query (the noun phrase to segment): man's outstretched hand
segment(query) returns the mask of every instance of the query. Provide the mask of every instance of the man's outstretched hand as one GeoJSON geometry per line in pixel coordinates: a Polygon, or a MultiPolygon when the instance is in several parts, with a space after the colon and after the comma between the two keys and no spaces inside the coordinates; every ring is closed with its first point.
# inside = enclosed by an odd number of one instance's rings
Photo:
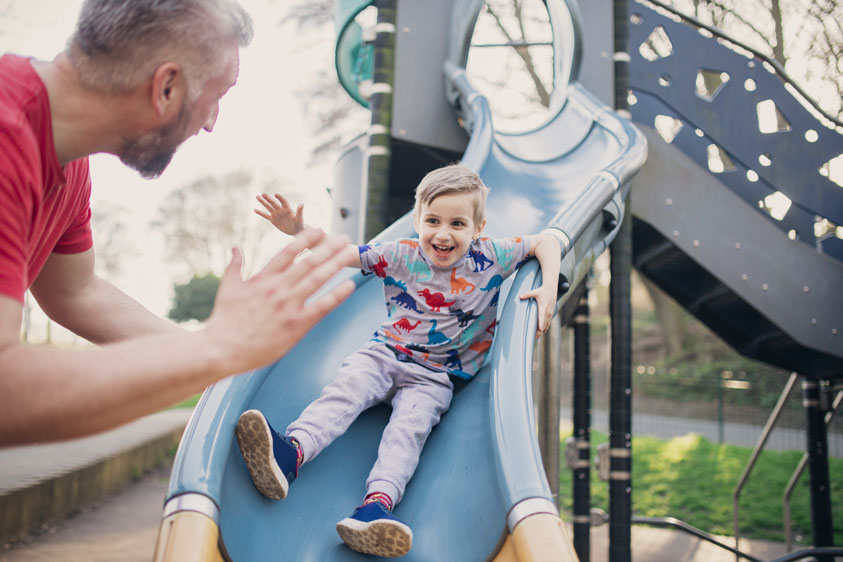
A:
{"type": "Polygon", "coordinates": [[[241,278],[242,255],[236,248],[221,280],[214,307],[205,329],[208,343],[219,352],[218,358],[232,375],[268,364],[286,353],[321,319],[348,297],[354,291],[354,283],[349,280],[338,285],[312,301],[307,300],[348,262],[349,241],[346,237],[328,235],[319,229],[307,229],[281,251],[260,271],[247,281],[241,278]],[[306,249],[311,250],[307,255],[296,261],[297,256],[306,249]]]}

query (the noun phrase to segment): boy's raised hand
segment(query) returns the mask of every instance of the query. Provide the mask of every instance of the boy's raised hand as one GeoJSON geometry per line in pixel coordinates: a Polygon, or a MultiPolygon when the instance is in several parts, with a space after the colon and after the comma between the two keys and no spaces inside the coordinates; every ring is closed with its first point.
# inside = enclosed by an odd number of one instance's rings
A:
{"type": "Polygon", "coordinates": [[[273,196],[263,193],[255,197],[265,210],[255,209],[254,212],[272,223],[277,229],[289,235],[295,235],[304,230],[303,211],[303,204],[299,204],[295,211],[286,198],[277,193],[273,196]]]}

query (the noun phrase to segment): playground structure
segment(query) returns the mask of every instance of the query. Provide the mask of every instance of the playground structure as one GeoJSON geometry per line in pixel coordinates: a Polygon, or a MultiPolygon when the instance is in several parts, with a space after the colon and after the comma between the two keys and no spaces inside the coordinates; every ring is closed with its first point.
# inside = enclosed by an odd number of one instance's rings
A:
{"type": "MultiPolygon", "coordinates": [[[[558,0],[546,2],[552,32],[554,86],[546,123],[525,133],[505,134],[495,128],[486,98],[474,88],[465,71],[474,28],[483,0],[345,0],[337,3],[337,72],[349,95],[372,110],[372,127],[348,145],[336,164],[333,197],[334,230],[347,233],[357,242],[412,235],[412,190],[426,171],[458,159],[479,173],[490,187],[487,234],[508,236],[548,229],[558,237],[563,252],[558,315],[562,323],[574,323],[578,345],[587,337],[587,316],[580,304],[591,263],[612,244],[612,423],[610,429],[610,561],[630,560],[631,452],[629,268],[634,265],[742,353],[803,374],[808,410],[815,555],[843,551],[832,548],[824,415],[831,408],[820,399],[843,372],[840,317],[843,299],[833,285],[843,272],[840,238],[814,235],[815,216],[843,225],[843,191],[817,170],[843,151],[840,123],[809,110],[783,87],[788,80],[755,53],[750,55],[656,3],[558,0]],[[760,129],[754,106],[770,98],[789,127],[769,134],[760,129]],[[793,202],[783,220],[772,216],[757,204],[778,191],[793,202]],[[363,30],[356,16],[376,4],[377,24],[363,30]],[[732,165],[715,174],[711,169],[710,146],[732,165]]],[[[347,272],[357,285],[355,293],[276,364],[223,381],[206,390],[184,435],[173,471],[155,560],[254,560],[280,554],[290,560],[356,560],[364,557],[343,547],[332,526],[359,502],[389,410],[373,407],[301,473],[290,496],[281,503],[267,501],[253,487],[234,444],[233,429],[240,412],[257,407],[279,428],[295,417],[333,377],[342,359],[363,343],[383,318],[379,280],[347,272]]],[[[502,286],[497,334],[486,364],[474,380],[457,389],[451,409],[429,438],[418,469],[396,513],[416,531],[408,560],[589,560],[588,462],[575,468],[574,541],[568,539],[541,463],[531,383],[536,308],[516,296],[539,283],[541,273],[532,261],[502,286]]],[[[578,362],[574,430],[581,459],[588,459],[587,362],[578,362]]],[[[682,525],[667,519],[646,523],[682,525]]]]}

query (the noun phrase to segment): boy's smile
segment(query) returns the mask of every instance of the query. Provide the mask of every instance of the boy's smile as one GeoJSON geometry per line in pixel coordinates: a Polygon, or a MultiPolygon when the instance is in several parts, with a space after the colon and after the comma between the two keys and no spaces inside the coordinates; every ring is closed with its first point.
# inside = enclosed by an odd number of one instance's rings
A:
{"type": "Polygon", "coordinates": [[[422,250],[437,268],[447,268],[451,266],[467,252],[471,243],[481,232],[485,224],[485,220],[479,225],[475,223],[474,197],[463,193],[446,193],[421,206],[420,214],[414,219],[422,250]]]}

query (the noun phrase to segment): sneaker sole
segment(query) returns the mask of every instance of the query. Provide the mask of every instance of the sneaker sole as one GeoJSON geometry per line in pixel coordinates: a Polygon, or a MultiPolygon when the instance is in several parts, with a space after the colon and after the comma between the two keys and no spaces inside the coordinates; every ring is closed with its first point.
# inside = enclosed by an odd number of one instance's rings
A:
{"type": "Polygon", "coordinates": [[[412,546],[413,532],[408,526],[396,521],[382,519],[369,522],[362,522],[351,518],[347,518],[336,524],[336,529],[345,544],[354,551],[366,554],[390,558],[400,557],[408,553],[412,546]]]}
{"type": "Polygon", "coordinates": [[[289,485],[274,457],[272,448],[273,442],[270,428],[263,415],[256,410],[250,410],[243,413],[238,420],[235,433],[239,449],[256,488],[266,497],[275,500],[280,500],[286,497],[289,485]]]}

